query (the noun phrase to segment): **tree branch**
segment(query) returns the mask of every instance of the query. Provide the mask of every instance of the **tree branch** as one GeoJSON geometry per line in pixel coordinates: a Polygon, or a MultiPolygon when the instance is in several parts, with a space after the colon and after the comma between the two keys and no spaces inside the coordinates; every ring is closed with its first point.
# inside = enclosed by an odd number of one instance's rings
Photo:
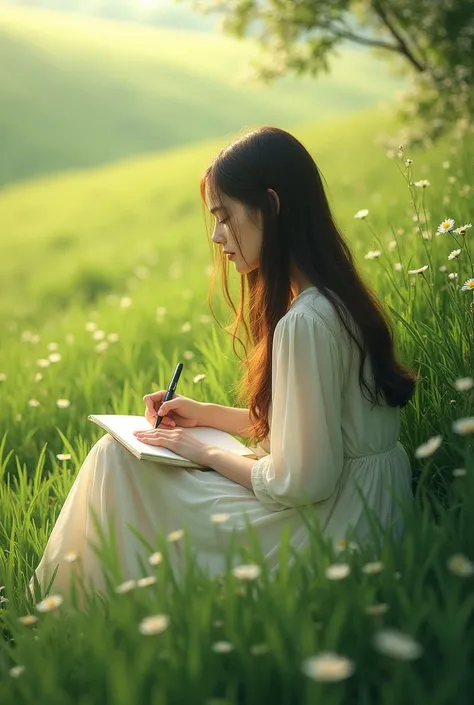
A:
{"type": "Polygon", "coordinates": [[[382,5],[380,0],[372,0],[372,6],[375,12],[379,17],[395,39],[398,41],[398,51],[406,57],[419,72],[423,72],[426,68],[426,65],[421,64],[412,53],[404,39],[389,19],[387,13],[382,5]]]}
{"type": "Polygon", "coordinates": [[[394,51],[398,53],[400,52],[400,48],[398,44],[389,44],[385,42],[378,40],[372,39],[354,34],[351,32],[338,29],[332,29],[333,33],[338,37],[348,39],[357,43],[365,45],[389,50],[394,51]]]}

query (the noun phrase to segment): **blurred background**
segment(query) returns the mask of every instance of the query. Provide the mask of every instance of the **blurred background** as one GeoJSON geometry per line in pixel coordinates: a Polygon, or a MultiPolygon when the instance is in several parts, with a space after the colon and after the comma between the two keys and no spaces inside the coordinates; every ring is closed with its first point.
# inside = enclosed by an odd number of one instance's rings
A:
{"type": "MultiPolygon", "coordinates": [[[[267,123],[289,130],[305,144],[322,172],[333,213],[364,274],[390,305],[406,305],[396,288],[400,279],[408,287],[405,271],[425,257],[423,240],[415,242],[406,234],[401,250],[379,260],[380,237],[392,253],[394,237],[417,228],[399,158],[399,144],[416,160],[412,180],[430,179],[434,202],[424,204],[435,223],[444,220],[455,191],[465,205],[471,188],[464,180],[470,154],[455,141],[468,130],[472,98],[474,14],[472,2],[433,3],[427,0],[349,0],[107,0],[0,0],[0,392],[3,396],[0,420],[10,431],[10,443],[34,460],[42,440],[56,438],[55,426],[67,421],[54,398],[73,400],[74,413],[67,411],[70,428],[87,435],[87,414],[141,408],[141,397],[153,384],[165,384],[178,359],[187,359],[190,381],[207,366],[207,385],[218,348],[225,351],[228,340],[210,319],[208,299],[212,257],[208,219],[200,199],[199,179],[217,152],[242,133],[267,123]],[[361,208],[371,211],[367,224],[353,218],[361,208]],[[128,398],[127,374],[134,392],[128,398]],[[25,440],[22,424],[30,429],[25,440]]],[[[234,403],[227,394],[238,373],[225,353],[212,388],[202,389],[202,398],[234,403]]],[[[230,310],[217,294],[213,305],[223,325],[230,310]]],[[[237,296],[240,276],[230,268],[231,290],[237,296]]]]}

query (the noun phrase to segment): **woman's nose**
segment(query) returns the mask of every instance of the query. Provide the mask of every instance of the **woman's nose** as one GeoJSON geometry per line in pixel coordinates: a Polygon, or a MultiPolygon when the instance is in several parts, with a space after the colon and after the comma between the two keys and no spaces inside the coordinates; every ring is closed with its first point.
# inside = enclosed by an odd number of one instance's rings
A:
{"type": "Polygon", "coordinates": [[[221,233],[220,235],[216,228],[212,236],[212,241],[216,244],[221,243],[223,242],[223,238],[221,233]]]}

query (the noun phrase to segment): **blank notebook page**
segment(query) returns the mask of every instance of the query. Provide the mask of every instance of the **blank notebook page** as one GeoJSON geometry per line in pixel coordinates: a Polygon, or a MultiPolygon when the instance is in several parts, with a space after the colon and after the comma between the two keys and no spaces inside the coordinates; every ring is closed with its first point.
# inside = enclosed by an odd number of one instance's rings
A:
{"type": "MultiPolygon", "coordinates": [[[[105,415],[89,415],[88,419],[96,423],[114,436],[118,437],[129,450],[134,450],[137,455],[157,457],[174,461],[181,459],[188,463],[192,462],[164,447],[151,445],[140,441],[133,435],[133,431],[154,429],[152,425],[143,416],[133,415],[119,415],[107,414],[105,415]]],[[[202,426],[200,427],[188,428],[184,429],[203,442],[220,448],[226,451],[240,455],[253,457],[253,452],[230,434],[214,428],[202,426]]]]}

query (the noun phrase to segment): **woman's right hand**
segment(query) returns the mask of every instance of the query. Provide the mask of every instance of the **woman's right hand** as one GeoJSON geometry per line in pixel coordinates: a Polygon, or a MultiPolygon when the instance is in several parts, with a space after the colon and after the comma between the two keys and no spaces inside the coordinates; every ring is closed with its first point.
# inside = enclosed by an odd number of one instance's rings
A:
{"type": "Polygon", "coordinates": [[[160,425],[166,427],[177,427],[190,428],[203,425],[202,420],[203,405],[202,403],[175,393],[169,401],[162,403],[168,390],[163,390],[145,395],[143,399],[146,405],[145,414],[145,418],[154,426],[157,414],[164,417],[160,425]]]}

